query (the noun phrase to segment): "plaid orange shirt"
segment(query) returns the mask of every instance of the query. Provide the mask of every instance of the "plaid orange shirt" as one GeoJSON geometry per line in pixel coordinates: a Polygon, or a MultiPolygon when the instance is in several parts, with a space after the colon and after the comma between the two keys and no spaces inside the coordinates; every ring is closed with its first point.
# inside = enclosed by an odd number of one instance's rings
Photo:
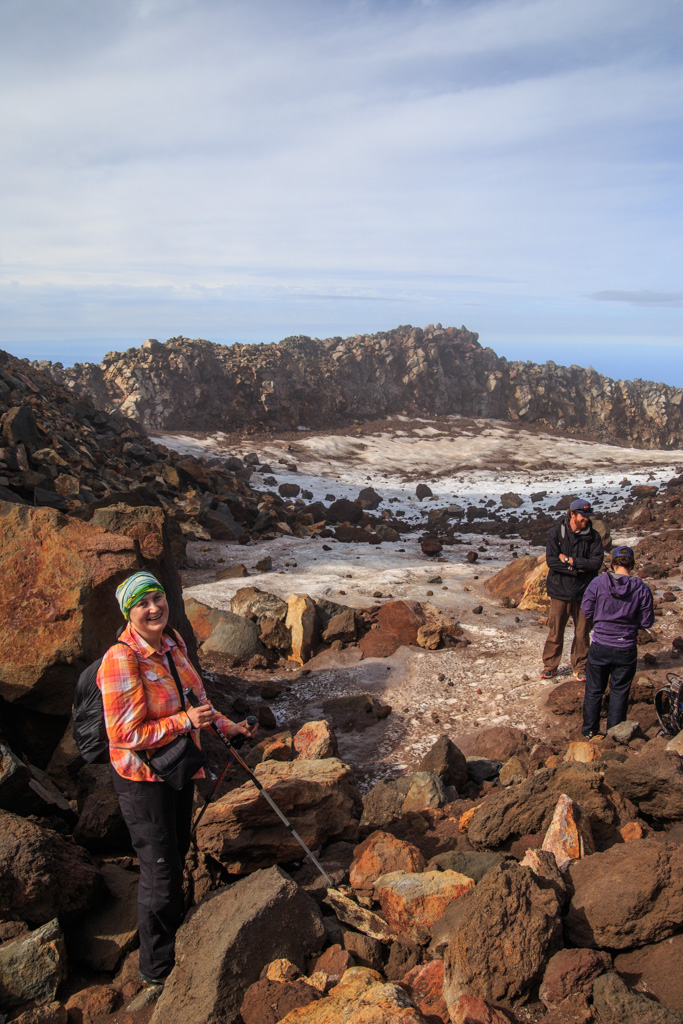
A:
{"type": "MultiPolygon", "coordinates": [[[[187,657],[185,644],[176,633],[177,643],[167,634],[163,634],[161,654],[145,642],[129,623],[119,638],[123,643],[116,643],[106,652],[97,675],[97,684],[102,694],[106,728],[109,740],[110,761],[119,775],[131,781],[162,781],[137,754],[138,750],[151,751],[164,746],[178,735],[191,732],[195,742],[200,746],[200,730],[193,730],[187,714],[182,710],[177,688],[166,659],[166,652],[171,652],[183,689],[192,688],[202,701],[206,701],[206,694],[200,677],[187,657]]],[[[231,721],[214,709],[214,721],[225,736],[231,721]]],[[[205,773],[202,768],[193,778],[203,778],[205,773]]]]}

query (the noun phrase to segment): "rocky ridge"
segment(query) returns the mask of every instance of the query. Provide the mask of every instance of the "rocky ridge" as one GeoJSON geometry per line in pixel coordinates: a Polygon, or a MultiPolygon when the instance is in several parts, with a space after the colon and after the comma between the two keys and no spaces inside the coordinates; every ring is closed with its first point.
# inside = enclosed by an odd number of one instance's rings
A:
{"type": "Polygon", "coordinates": [[[59,363],[40,362],[38,367],[79,394],[89,394],[100,408],[123,413],[149,429],[224,431],[259,429],[295,430],[299,427],[325,428],[394,415],[457,415],[493,418],[576,432],[588,437],[641,447],[671,448],[683,445],[683,389],[645,381],[614,381],[590,369],[507,360],[479,344],[477,335],[465,329],[435,325],[423,329],[406,326],[373,335],[312,339],[305,336],[289,337],[276,344],[226,346],[199,339],[171,338],[164,345],[152,339],[123,353],[108,353],[100,364],[78,364],[66,369],[59,363]]]}

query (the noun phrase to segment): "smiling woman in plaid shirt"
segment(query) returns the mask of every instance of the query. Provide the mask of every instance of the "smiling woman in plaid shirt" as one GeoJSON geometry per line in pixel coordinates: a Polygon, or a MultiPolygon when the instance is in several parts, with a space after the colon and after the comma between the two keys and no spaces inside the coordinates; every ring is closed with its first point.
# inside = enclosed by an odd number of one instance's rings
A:
{"type": "MultiPolygon", "coordinates": [[[[200,677],[188,659],[185,644],[177,633],[167,634],[168,608],[164,588],[150,572],[137,572],[117,587],[116,596],[128,624],[116,643],[105,654],[96,680],[102,694],[114,786],[141,867],[137,902],[140,945],[140,977],[160,989],[174,964],[175,935],[184,914],[182,886],[184,859],[190,842],[194,781],[190,781],[182,790],[175,790],[154,773],[144,758],[180,735],[190,733],[199,747],[200,730],[215,724],[226,737],[253,734],[245,722],[235,724],[215,710],[208,701],[200,677]],[[183,689],[192,688],[203,703],[198,707],[183,707],[167,658],[173,659],[183,689]]],[[[205,776],[202,768],[193,778],[205,776]]]]}

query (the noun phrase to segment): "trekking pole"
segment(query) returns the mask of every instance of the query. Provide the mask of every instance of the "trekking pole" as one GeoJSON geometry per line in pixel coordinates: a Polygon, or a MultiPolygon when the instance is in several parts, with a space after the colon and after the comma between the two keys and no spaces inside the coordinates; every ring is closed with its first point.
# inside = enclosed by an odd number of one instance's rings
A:
{"type": "MultiPolygon", "coordinates": [[[[212,723],[211,727],[227,748],[237,764],[241,767],[255,785],[296,841],[304,851],[307,857],[326,881],[329,887],[334,887],[334,882],[324,869],[317,858],[296,831],[293,826],[268,793],[254,773],[236,751],[232,743],[221,733],[216,724],[212,723]]],[[[201,702],[193,690],[189,689],[185,691],[185,699],[194,707],[200,706],[201,702]]]]}
{"type": "MultiPolygon", "coordinates": [[[[230,754],[220,774],[216,779],[192,827],[192,833],[195,832],[209,804],[213,802],[216,795],[229,769],[234,762],[234,758],[230,754]]],[[[240,734],[233,738],[232,748],[242,747],[244,736],[240,734]]],[[[257,724],[258,719],[254,716],[250,715],[246,719],[247,724],[251,727],[257,724]]],[[[187,700],[187,690],[185,694],[187,700]]]]}

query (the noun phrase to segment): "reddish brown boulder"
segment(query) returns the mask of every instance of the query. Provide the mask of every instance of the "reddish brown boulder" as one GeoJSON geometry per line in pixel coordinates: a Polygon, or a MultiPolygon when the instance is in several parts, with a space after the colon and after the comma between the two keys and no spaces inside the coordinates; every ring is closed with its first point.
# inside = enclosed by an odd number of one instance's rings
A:
{"type": "Polygon", "coordinates": [[[477,731],[471,740],[461,742],[460,746],[465,756],[474,756],[486,758],[504,763],[511,757],[527,749],[528,743],[527,734],[521,730],[510,726],[492,726],[477,731]]]}
{"type": "Polygon", "coordinates": [[[296,757],[302,759],[313,760],[331,757],[338,757],[338,747],[336,737],[329,723],[324,720],[306,723],[294,736],[293,745],[296,757]]]}
{"type": "Polygon", "coordinates": [[[683,933],[678,933],[660,942],[617,955],[614,962],[614,968],[630,987],[653,996],[664,1006],[683,1014],[683,975],[681,971],[672,970],[672,964],[679,963],[683,952],[683,933]]]}
{"type": "Polygon", "coordinates": [[[571,864],[568,870],[574,892],[565,921],[566,936],[573,945],[624,950],[665,939],[683,926],[683,846],[666,843],[650,838],[619,845],[571,864]]]}
{"type": "Polygon", "coordinates": [[[76,680],[81,670],[109,647],[122,620],[114,592],[116,584],[139,566],[135,542],[127,537],[106,532],[102,527],[85,524],[49,508],[35,508],[0,501],[0,534],[2,538],[3,585],[0,592],[0,696],[8,701],[22,700],[23,705],[51,714],[69,714],[76,680]]]}
{"type": "Polygon", "coordinates": [[[612,958],[608,953],[591,949],[580,948],[576,949],[562,949],[551,958],[546,968],[538,996],[548,1010],[564,1006],[568,1009],[574,1001],[588,1002],[592,997],[593,982],[600,974],[612,969],[612,958]]]}
{"type": "Polygon", "coordinates": [[[429,1020],[436,1018],[448,1024],[450,1020],[447,1007],[443,995],[444,973],[443,959],[434,959],[425,964],[420,964],[408,971],[401,981],[401,985],[406,988],[419,1010],[429,1020]]]}
{"type": "Polygon", "coordinates": [[[451,1013],[462,995],[474,995],[493,1003],[508,1003],[525,995],[540,981],[547,962],[561,945],[561,922],[557,897],[552,889],[541,887],[530,869],[513,862],[506,862],[485,875],[474,890],[457,900],[444,916],[441,925],[447,928],[450,939],[445,955],[445,997],[451,1013]]]}
{"type": "Polygon", "coordinates": [[[74,1024],[89,1024],[96,1018],[110,1014],[116,1007],[120,997],[119,993],[112,985],[95,984],[80,990],[72,995],[66,1003],[69,1019],[74,1024]]]}
{"type": "MultiPolygon", "coordinates": [[[[340,840],[353,841],[357,839],[361,800],[350,769],[335,757],[319,760],[297,760],[290,762],[266,761],[256,766],[255,774],[310,849],[321,849],[326,843],[340,840]]],[[[286,829],[279,824],[276,815],[265,804],[257,788],[248,781],[208,807],[197,832],[197,846],[234,873],[244,873],[266,865],[299,859],[302,848],[286,829]]]]}
{"type": "Polygon", "coordinates": [[[431,939],[431,928],[443,915],[447,908],[475,887],[472,879],[451,870],[414,873],[395,871],[377,878],[374,889],[375,898],[379,900],[385,920],[400,936],[407,939],[410,944],[425,944],[431,939]]]}
{"type": "Polygon", "coordinates": [[[59,834],[9,812],[0,811],[0,904],[3,914],[25,920],[33,925],[42,924],[59,915],[64,921],[94,906],[105,889],[101,873],[88,853],[82,848],[66,840],[59,834]]]}
{"type": "Polygon", "coordinates": [[[492,1006],[484,1000],[477,996],[464,993],[458,1000],[455,1005],[450,1008],[451,1013],[450,1020],[453,1024],[509,1024],[511,1018],[499,1008],[492,1006]]]}
{"type": "Polygon", "coordinates": [[[395,653],[401,645],[397,636],[393,633],[382,629],[376,628],[371,630],[362,637],[359,644],[361,650],[365,658],[375,657],[378,658],[385,658],[389,657],[395,653]]]}
{"type": "Polygon", "coordinates": [[[418,771],[431,773],[437,776],[446,786],[453,785],[460,792],[464,791],[468,780],[468,774],[466,757],[456,744],[452,742],[448,736],[443,733],[424,756],[418,766],[418,771]]]}
{"type": "Polygon", "coordinates": [[[517,606],[522,599],[529,574],[537,567],[538,561],[537,556],[527,555],[515,559],[492,577],[485,582],[485,587],[492,597],[502,600],[507,597],[517,606]]]}
{"type": "Polygon", "coordinates": [[[355,848],[353,861],[350,867],[349,876],[350,885],[357,889],[372,888],[379,877],[390,872],[402,871],[407,872],[422,872],[426,865],[424,857],[418,848],[410,843],[396,838],[388,832],[375,831],[365,841],[355,848]]]}
{"type": "Polygon", "coordinates": [[[321,997],[320,992],[302,979],[290,981],[273,981],[265,979],[254,983],[246,990],[240,1012],[244,1024],[276,1024],[292,1010],[308,1005],[321,997]]]}
{"type": "Polygon", "coordinates": [[[395,635],[401,645],[416,644],[419,627],[424,623],[424,614],[419,603],[410,601],[389,601],[379,608],[377,619],[380,628],[395,635]]]}
{"type": "Polygon", "coordinates": [[[605,778],[608,784],[625,797],[637,804],[643,815],[651,815],[663,822],[683,821],[683,763],[679,755],[666,749],[666,739],[653,739],[640,752],[630,757],[624,763],[610,762],[605,771],[605,778]]]}
{"type": "Polygon", "coordinates": [[[628,821],[637,818],[637,809],[606,785],[598,766],[568,762],[553,768],[546,768],[535,772],[518,786],[492,792],[473,813],[468,828],[468,837],[475,849],[495,849],[513,839],[545,832],[549,826],[559,797],[564,793],[580,805],[588,821],[598,847],[620,840],[618,829],[628,821]]]}

